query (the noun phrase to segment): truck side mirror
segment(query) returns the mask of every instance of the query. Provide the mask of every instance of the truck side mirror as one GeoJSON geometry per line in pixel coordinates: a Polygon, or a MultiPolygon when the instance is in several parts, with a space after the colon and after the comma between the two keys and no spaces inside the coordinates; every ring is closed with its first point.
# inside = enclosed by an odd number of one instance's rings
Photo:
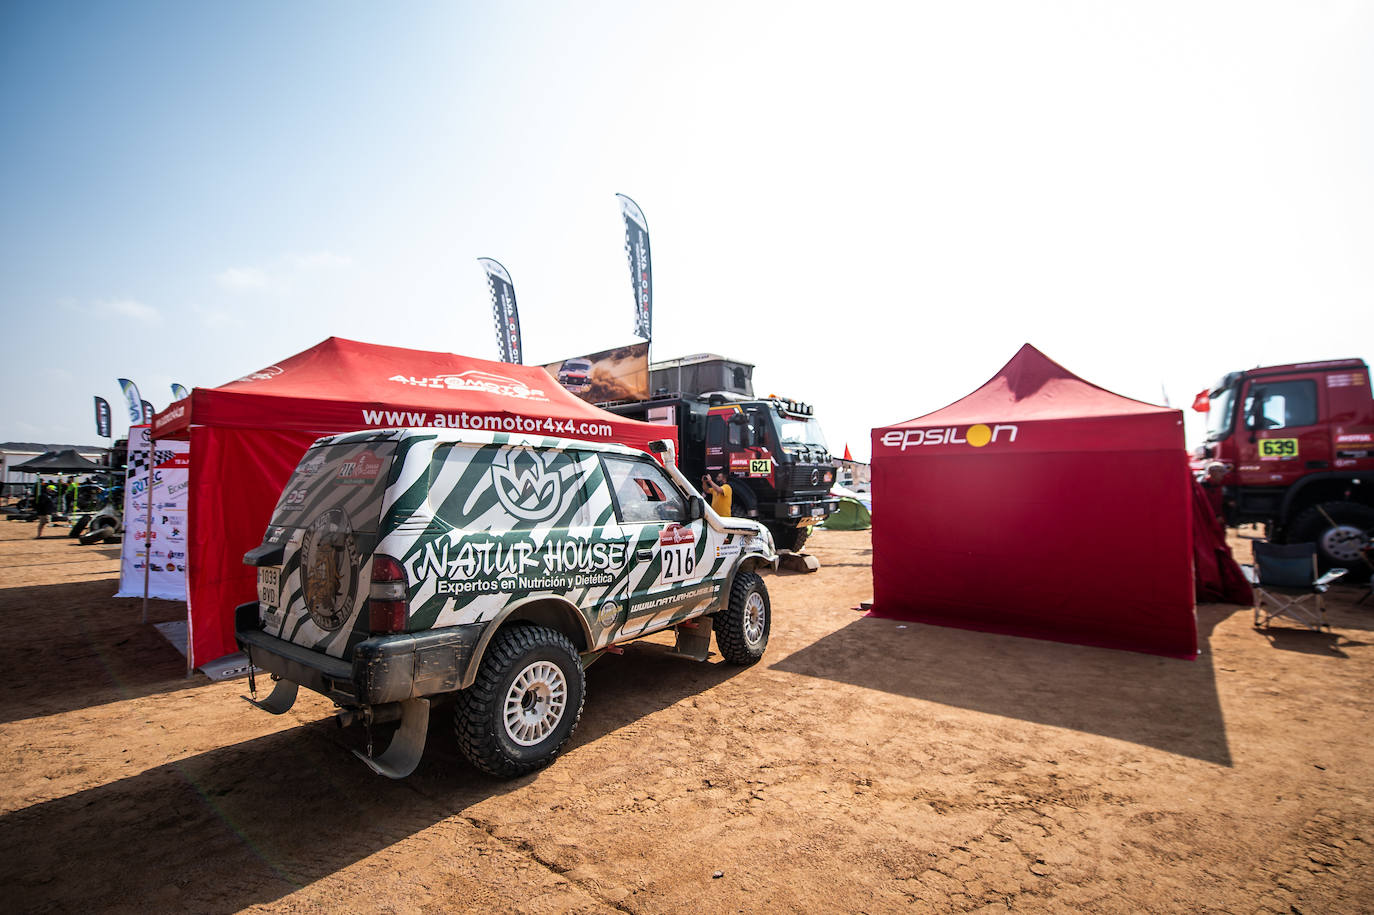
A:
{"type": "Polygon", "coordinates": [[[688,511],[688,517],[690,521],[701,520],[704,516],[704,502],[702,498],[698,496],[692,496],[689,498],[688,511]]]}

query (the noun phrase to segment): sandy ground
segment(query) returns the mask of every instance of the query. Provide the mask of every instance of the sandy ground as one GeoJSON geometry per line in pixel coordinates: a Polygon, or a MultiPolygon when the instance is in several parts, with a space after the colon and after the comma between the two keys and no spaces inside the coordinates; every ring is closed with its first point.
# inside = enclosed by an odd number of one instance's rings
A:
{"type": "MultiPolygon", "coordinates": [[[[183,658],[141,619],[141,600],[115,600],[116,548],[82,547],[61,535],[35,542],[31,524],[0,523],[0,614],[10,635],[0,645],[0,882],[8,911],[686,912],[1090,911],[1095,912],[1367,912],[1374,908],[1374,781],[1371,727],[1374,601],[1355,604],[1363,589],[1337,588],[1330,602],[1334,634],[1252,629],[1248,608],[1200,606],[1203,654],[1193,662],[871,619],[852,609],[871,595],[868,533],[821,532],[811,542],[822,571],[768,577],[776,619],[764,662],[745,670],[666,657],[664,640],[641,642],[589,669],[585,717],[563,756],[548,770],[508,783],[481,776],[459,756],[444,710],[436,713],[421,769],[402,783],[375,777],[347,752],[357,741],[334,726],[328,702],[305,694],[292,713],[275,719],[240,700],[246,684],[184,677],[183,658]]],[[[153,601],[151,620],[178,619],[182,605],[153,601]]]]}

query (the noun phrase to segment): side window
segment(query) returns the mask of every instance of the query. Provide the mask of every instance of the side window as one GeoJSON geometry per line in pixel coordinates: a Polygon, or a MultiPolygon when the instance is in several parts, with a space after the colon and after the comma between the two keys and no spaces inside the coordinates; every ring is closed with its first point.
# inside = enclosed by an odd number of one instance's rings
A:
{"type": "Polygon", "coordinates": [[[572,452],[446,442],[434,448],[429,470],[427,497],[436,516],[451,527],[464,528],[478,524],[497,507],[513,519],[517,528],[582,526],[592,523],[583,490],[587,475],[587,459],[572,452]]]}
{"type": "Polygon", "coordinates": [[[685,501],[661,470],[652,463],[614,455],[602,455],[607,478],[611,486],[620,520],[625,522],[688,521],[688,515],[685,501]]]}
{"type": "Polygon", "coordinates": [[[742,447],[746,445],[746,424],[736,421],[733,420],[728,423],[728,440],[730,445],[738,447],[742,447]]]}
{"type": "Polygon", "coordinates": [[[707,446],[718,447],[723,445],[725,438],[725,420],[719,415],[711,415],[707,417],[707,446]]]}
{"type": "Polygon", "coordinates": [[[1316,386],[1310,379],[1252,384],[1247,394],[1244,409],[1247,424],[1256,429],[1275,429],[1316,424],[1317,418],[1316,386]]]}

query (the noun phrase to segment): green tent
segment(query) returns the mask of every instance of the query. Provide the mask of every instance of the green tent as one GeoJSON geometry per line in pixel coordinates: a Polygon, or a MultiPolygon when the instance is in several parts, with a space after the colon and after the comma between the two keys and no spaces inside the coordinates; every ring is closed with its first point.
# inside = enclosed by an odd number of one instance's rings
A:
{"type": "Polygon", "coordinates": [[[863,503],[853,497],[841,496],[839,503],[839,509],[818,526],[832,530],[868,530],[871,526],[871,515],[869,509],[865,507],[863,503]]]}

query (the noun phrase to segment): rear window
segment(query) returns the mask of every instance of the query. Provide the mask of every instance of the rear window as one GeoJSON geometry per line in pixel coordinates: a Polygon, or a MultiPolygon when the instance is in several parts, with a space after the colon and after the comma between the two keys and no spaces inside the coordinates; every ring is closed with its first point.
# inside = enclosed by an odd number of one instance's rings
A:
{"type": "Polygon", "coordinates": [[[336,511],[347,517],[351,529],[356,532],[376,532],[389,468],[396,446],[394,441],[329,445],[310,449],[295,470],[283,490],[273,514],[272,525],[291,528],[306,527],[325,514],[336,511]]]}

